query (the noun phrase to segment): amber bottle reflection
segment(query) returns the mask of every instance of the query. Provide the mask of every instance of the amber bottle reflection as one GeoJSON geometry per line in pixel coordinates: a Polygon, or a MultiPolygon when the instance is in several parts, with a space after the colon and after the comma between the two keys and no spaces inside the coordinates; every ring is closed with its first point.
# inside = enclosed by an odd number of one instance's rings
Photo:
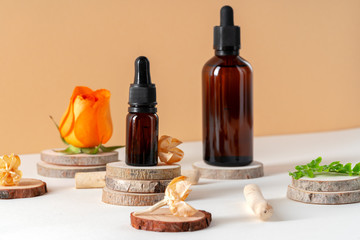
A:
{"type": "Polygon", "coordinates": [[[203,105],[203,143],[204,159],[208,164],[220,166],[240,166],[247,165],[253,161],[253,121],[252,98],[252,70],[250,65],[238,55],[226,55],[224,56],[215,56],[206,63],[202,71],[203,105]]]}
{"type": "Polygon", "coordinates": [[[126,134],[127,137],[126,142],[126,157],[128,165],[139,166],[152,166],[157,165],[157,158],[158,154],[157,150],[158,136],[158,118],[157,114],[153,113],[128,113],[126,121],[126,127],[127,125],[126,134]]]}

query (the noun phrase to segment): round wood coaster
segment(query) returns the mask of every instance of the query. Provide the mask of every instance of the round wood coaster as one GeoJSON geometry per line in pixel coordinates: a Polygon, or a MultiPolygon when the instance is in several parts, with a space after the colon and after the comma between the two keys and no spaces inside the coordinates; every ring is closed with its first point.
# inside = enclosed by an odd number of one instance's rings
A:
{"type": "Polygon", "coordinates": [[[262,177],[264,174],[263,168],[263,164],[259,162],[253,161],[250,165],[238,167],[221,167],[209,165],[207,164],[203,161],[198,161],[193,164],[193,168],[199,170],[201,178],[215,179],[219,179],[223,180],[228,179],[248,179],[262,177]]]}
{"type": "Polygon", "coordinates": [[[326,175],[319,175],[314,178],[303,177],[297,180],[292,177],[292,185],[296,188],[305,190],[309,191],[320,192],[338,192],[347,191],[360,190],[360,176],[337,176],[328,174],[326,175]]]}
{"type": "Polygon", "coordinates": [[[160,164],[160,165],[148,167],[131,166],[127,165],[124,161],[119,161],[121,162],[116,162],[107,164],[106,169],[106,175],[113,178],[131,180],[168,180],[172,179],[181,175],[181,169],[180,165],[175,164],[171,165],[160,164]]]}
{"type": "Polygon", "coordinates": [[[304,203],[318,204],[327,205],[334,205],[343,204],[356,203],[360,202],[360,190],[351,191],[331,192],[318,192],[308,191],[296,188],[290,185],[288,186],[287,197],[290,199],[304,203]]]}
{"type": "Polygon", "coordinates": [[[53,151],[54,150],[45,150],[41,152],[41,160],[48,163],[57,165],[80,166],[93,166],[106,165],[107,163],[114,162],[118,161],[118,152],[116,151],[110,152],[106,152],[95,154],[75,154],[69,155],[53,151]]]}
{"type": "Polygon", "coordinates": [[[76,173],[79,172],[90,172],[101,171],[105,171],[106,167],[105,165],[101,166],[66,166],[50,164],[47,163],[40,160],[37,164],[37,170],[39,175],[47,177],[60,178],[74,178],[76,173]]]}
{"type": "Polygon", "coordinates": [[[211,214],[205,211],[200,210],[194,215],[190,217],[179,217],[172,215],[168,208],[160,208],[151,213],[145,214],[141,214],[134,216],[133,213],[130,214],[131,224],[134,228],[144,230],[150,231],[165,232],[178,232],[193,231],[200,230],[206,228],[210,225],[211,221],[211,214]]]}
{"type": "Polygon", "coordinates": [[[144,194],[140,193],[132,193],[116,191],[110,189],[106,187],[103,188],[102,201],[105,203],[116,205],[129,206],[150,206],[160,201],[164,198],[164,193],[148,193],[144,194]]]}
{"type": "Polygon", "coordinates": [[[142,193],[164,193],[167,186],[171,181],[172,180],[130,180],[118,179],[106,176],[105,179],[107,189],[108,188],[112,190],[125,192],[142,193]]]}
{"type": "Polygon", "coordinates": [[[23,198],[27,198],[39,196],[44,194],[47,192],[46,183],[40,180],[34,179],[22,178],[17,186],[0,186],[0,199],[8,199],[23,198]]]}

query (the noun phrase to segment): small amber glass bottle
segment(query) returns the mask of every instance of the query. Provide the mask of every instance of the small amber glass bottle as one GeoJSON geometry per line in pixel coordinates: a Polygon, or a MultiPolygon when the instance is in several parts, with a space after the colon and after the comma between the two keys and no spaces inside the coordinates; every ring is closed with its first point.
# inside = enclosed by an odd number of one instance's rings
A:
{"type": "Polygon", "coordinates": [[[252,91],[252,69],[249,63],[239,56],[240,42],[240,28],[233,23],[233,12],[232,8],[228,6],[224,6],[221,10],[221,25],[214,28],[214,42],[215,56],[204,65],[202,73],[203,113],[203,153],[204,161],[210,165],[223,166],[242,166],[250,164],[253,159],[253,114],[252,91]]]}
{"type": "Polygon", "coordinates": [[[134,83],[130,85],[129,104],[130,106],[128,110],[129,112],[126,119],[126,156],[125,158],[126,164],[134,166],[153,166],[157,165],[158,150],[157,152],[158,144],[158,120],[156,105],[156,90],[155,85],[151,83],[149,63],[148,59],[145,57],[138,57],[135,62],[135,78],[134,83]]]}

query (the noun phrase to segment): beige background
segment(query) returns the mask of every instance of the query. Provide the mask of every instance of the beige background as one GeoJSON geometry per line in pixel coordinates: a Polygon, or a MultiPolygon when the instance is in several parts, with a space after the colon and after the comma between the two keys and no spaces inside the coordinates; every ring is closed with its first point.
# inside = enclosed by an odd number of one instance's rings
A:
{"type": "Polygon", "coordinates": [[[150,59],[152,80],[157,85],[160,123],[160,133],[175,136],[185,141],[201,139],[201,82],[200,73],[203,65],[213,54],[212,46],[213,26],[219,24],[219,10],[225,3],[234,7],[236,23],[241,26],[242,46],[241,55],[252,64],[254,71],[255,135],[263,135],[297,133],[342,129],[360,126],[360,13],[360,0],[335,1],[327,0],[305,0],[301,1],[285,0],[232,1],[204,0],[161,1],[53,0],[0,0],[0,99],[1,109],[0,132],[0,154],[37,152],[43,149],[63,146],[48,115],[53,115],[58,121],[66,108],[73,89],[76,85],[85,85],[94,89],[105,88],[112,92],[111,104],[114,127],[114,134],[108,145],[125,144],[125,117],[127,110],[128,88],[133,79],[133,62],[138,55],[145,55],[150,59]]]}

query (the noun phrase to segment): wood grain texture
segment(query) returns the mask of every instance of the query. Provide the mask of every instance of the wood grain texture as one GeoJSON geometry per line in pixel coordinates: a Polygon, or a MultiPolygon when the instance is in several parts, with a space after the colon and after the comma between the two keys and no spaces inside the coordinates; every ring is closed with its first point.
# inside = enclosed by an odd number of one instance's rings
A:
{"type": "Polygon", "coordinates": [[[100,153],[98,154],[76,154],[68,155],[50,150],[45,150],[41,152],[41,160],[48,163],[57,165],[76,166],[93,166],[106,165],[107,163],[120,161],[118,159],[118,151],[100,153]]]}
{"type": "Polygon", "coordinates": [[[149,193],[145,194],[137,193],[131,193],[116,191],[110,189],[106,187],[103,188],[102,201],[105,203],[116,205],[129,206],[150,206],[160,201],[164,198],[164,193],[149,193]]]}
{"type": "Polygon", "coordinates": [[[130,180],[118,179],[106,176],[105,179],[107,189],[108,188],[112,190],[125,192],[142,193],[164,193],[167,186],[170,182],[172,180],[130,180]]]}
{"type": "Polygon", "coordinates": [[[40,160],[37,164],[37,170],[39,175],[47,177],[60,178],[74,178],[76,173],[79,172],[90,172],[101,171],[105,171],[106,167],[105,165],[101,166],[64,166],[49,164],[45,162],[41,161],[40,160]]]}
{"type": "Polygon", "coordinates": [[[356,203],[360,202],[360,190],[351,191],[333,192],[316,192],[308,191],[296,188],[290,185],[288,186],[287,197],[290,199],[304,203],[318,204],[325,205],[334,205],[343,204],[356,203]]]}
{"type": "Polygon", "coordinates": [[[319,175],[314,178],[310,178],[304,177],[297,180],[292,177],[292,184],[295,188],[302,189],[307,191],[320,192],[340,192],[347,191],[360,190],[360,176],[339,176],[323,175],[319,175]]]}
{"type": "Polygon", "coordinates": [[[212,219],[211,214],[205,211],[200,210],[194,215],[190,217],[179,217],[172,215],[168,208],[161,208],[151,213],[146,214],[142,214],[134,216],[133,213],[130,214],[131,224],[134,228],[142,230],[161,232],[178,232],[195,231],[200,230],[206,228],[210,225],[212,219]]]}
{"type": "Polygon", "coordinates": [[[180,176],[181,172],[181,166],[176,164],[170,165],[160,164],[156,166],[148,167],[129,166],[123,161],[118,162],[110,163],[106,165],[106,176],[114,178],[128,180],[169,180],[174,178],[180,176]]]}
{"type": "Polygon", "coordinates": [[[0,186],[0,199],[8,199],[23,198],[27,198],[39,196],[45,194],[47,191],[46,183],[40,180],[34,179],[23,178],[17,186],[0,186]]]}
{"type": "Polygon", "coordinates": [[[105,176],[106,172],[104,171],[100,171],[98,172],[77,172],[75,175],[75,185],[77,189],[97,188],[103,188],[105,185],[105,176]]]}
{"type": "Polygon", "coordinates": [[[198,161],[193,164],[193,168],[198,170],[200,173],[201,178],[214,179],[219,179],[223,180],[228,179],[249,179],[261,177],[264,175],[263,166],[263,164],[255,161],[250,164],[251,165],[239,167],[224,167],[212,166],[207,164],[203,161],[198,161]]]}

